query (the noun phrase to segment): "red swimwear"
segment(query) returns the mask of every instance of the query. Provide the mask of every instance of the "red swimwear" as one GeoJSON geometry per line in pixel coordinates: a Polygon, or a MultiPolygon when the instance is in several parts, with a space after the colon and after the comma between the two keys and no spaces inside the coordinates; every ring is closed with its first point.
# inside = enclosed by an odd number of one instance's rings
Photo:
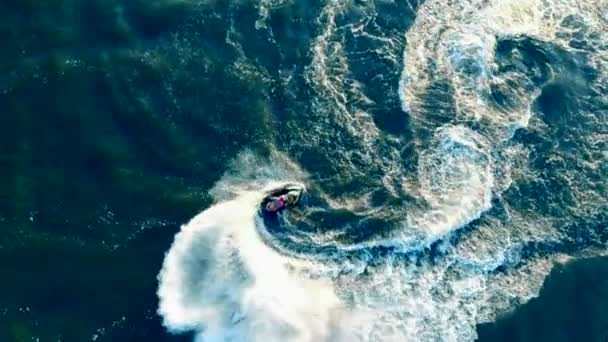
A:
{"type": "Polygon", "coordinates": [[[277,198],[268,203],[267,207],[266,207],[268,211],[272,211],[273,212],[285,207],[286,203],[285,196],[281,196],[277,198]]]}

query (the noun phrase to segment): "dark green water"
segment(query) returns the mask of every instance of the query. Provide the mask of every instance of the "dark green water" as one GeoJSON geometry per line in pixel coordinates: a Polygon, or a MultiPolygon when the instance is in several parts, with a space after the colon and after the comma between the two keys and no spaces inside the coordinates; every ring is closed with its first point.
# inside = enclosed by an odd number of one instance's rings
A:
{"type": "MultiPolygon", "coordinates": [[[[411,208],[426,208],[421,195],[402,184],[417,184],[418,161],[433,142],[433,130],[447,123],[463,122],[468,129],[490,137],[492,122],[459,120],[451,96],[456,92],[439,71],[420,100],[418,111],[429,114],[423,119],[403,109],[398,88],[403,66],[402,54],[421,2],[352,1],[334,12],[333,2],[274,2],[77,0],[23,1],[6,0],[0,4],[0,29],[3,39],[0,57],[0,240],[0,341],[191,341],[193,333],[169,334],[158,313],[157,274],[180,226],[216,201],[208,192],[220,180],[232,160],[245,150],[263,158],[278,150],[291,158],[308,176],[314,204],[322,208],[298,223],[305,234],[334,234],[338,243],[354,245],[388,239],[411,208]],[[346,201],[370,195],[367,205],[381,213],[364,214],[359,204],[340,210],[331,209],[326,197],[346,201]],[[365,111],[364,119],[350,120],[346,114],[365,111]],[[268,19],[260,19],[263,7],[272,8],[268,19]],[[316,60],[315,47],[327,53],[316,60]],[[358,35],[358,24],[370,35],[358,35]]],[[[513,182],[503,190],[492,190],[490,208],[471,215],[440,238],[439,244],[475,244],[492,249],[508,238],[516,242],[516,259],[474,264],[474,271],[488,278],[527,272],[539,260],[565,254],[579,260],[552,272],[536,299],[524,305],[524,299],[513,299],[512,314],[498,310],[504,319],[476,326],[480,341],[608,341],[606,258],[582,259],[586,256],[605,255],[607,239],[606,153],[607,87],[594,61],[605,56],[606,47],[588,40],[594,29],[584,28],[571,41],[574,52],[558,44],[528,37],[500,36],[496,47],[497,73],[522,75],[528,81],[492,89],[492,108],[516,108],[518,99],[509,90],[522,88],[524,93],[540,92],[531,104],[533,115],[530,125],[517,130],[505,145],[525,148],[527,158],[513,163],[513,182]]],[[[449,253],[436,244],[404,256],[431,268],[449,253]]],[[[498,160],[512,152],[500,143],[488,155],[498,160]]],[[[392,247],[381,246],[364,253],[377,253],[379,260],[393,253],[392,247]]],[[[297,244],[298,251],[321,255],[325,249],[297,244]]],[[[562,23],[564,27],[577,27],[576,15],[562,23]]],[[[448,270],[457,274],[470,266],[455,265],[448,270]]]]}
{"type": "Polygon", "coordinates": [[[478,327],[480,341],[606,341],[608,337],[608,324],[605,304],[608,299],[608,260],[604,257],[583,260],[572,263],[565,267],[556,267],[547,279],[539,297],[532,300],[519,308],[513,313],[492,324],[485,324],[478,327]]]}
{"type": "Polygon", "coordinates": [[[2,31],[5,38],[1,64],[3,93],[0,97],[1,119],[1,248],[3,276],[1,335],[2,341],[28,341],[36,336],[43,341],[88,341],[100,329],[106,332],[108,340],[149,340],[165,336],[156,316],[156,278],[163,256],[180,224],[208,205],[209,199],[205,192],[222,173],[226,161],[244,146],[257,146],[256,137],[263,129],[246,114],[265,95],[252,84],[239,83],[224,68],[224,57],[211,55],[186,61],[197,74],[191,74],[186,67],[176,70],[174,65],[181,63],[170,33],[188,18],[194,7],[185,3],[155,2],[150,4],[86,1],[18,2],[2,4],[2,31]],[[180,114],[167,95],[166,78],[174,78],[180,101],[192,103],[180,114]]]}

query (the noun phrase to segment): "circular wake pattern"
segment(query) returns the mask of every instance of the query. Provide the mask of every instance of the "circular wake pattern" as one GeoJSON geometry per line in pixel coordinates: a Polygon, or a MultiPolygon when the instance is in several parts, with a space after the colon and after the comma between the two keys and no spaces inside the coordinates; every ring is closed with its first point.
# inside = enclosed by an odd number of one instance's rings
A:
{"type": "Polygon", "coordinates": [[[419,159],[418,176],[421,191],[420,195],[429,206],[419,212],[411,212],[408,218],[408,226],[424,231],[432,238],[442,237],[452,229],[459,228],[477,218],[491,206],[491,202],[493,182],[493,163],[491,157],[487,153],[487,143],[482,136],[462,126],[448,126],[436,131],[435,140],[429,149],[422,152],[419,159]]]}
{"type": "MultiPolygon", "coordinates": [[[[281,72],[266,72],[283,94],[277,106],[282,111],[276,147],[268,160],[243,152],[211,192],[216,203],[182,227],[166,256],[159,278],[159,312],[170,331],[194,330],[201,341],[468,341],[476,339],[476,327],[534,296],[554,263],[605,249],[607,154],[606,68],[607,56],[605,1],[578,2],[565,0],[425,2],[418,7],[408,3],[339,1],[327,0],[312,17],[299,18],[315,28],[302,49],[309,52],[291,70],[286,66],[292,59],[281,60],[281,72]],[[306,184],[311,201],[280,216],[272,225],[260,217],[258,207],[266,192],[288,181],[306,184]],[[415,15],[414,22],[396,18],[415,15]]],[[[300,2],[261,1],[254,27],[268,36],[282,56],[289,56],[272,15],[298,12],[300,2]]],[[[244,59],[253,54],[235,33],[228,44],[239,48],[244,59]]]]}

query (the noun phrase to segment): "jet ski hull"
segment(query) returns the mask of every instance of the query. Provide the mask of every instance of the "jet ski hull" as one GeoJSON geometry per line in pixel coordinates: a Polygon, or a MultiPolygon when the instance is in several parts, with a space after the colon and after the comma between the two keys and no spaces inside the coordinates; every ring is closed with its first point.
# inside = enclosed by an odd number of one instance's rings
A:
{"type": "Polygon", "coordinates": [[[275,213],[287,209],[294,207],[298,204],[305,189],[303,186],[296,184],[289,184],[280,188],[270,191],[264,199],[261,204],[261,208],[264,212],[269,213],[275,213]],[[274,208],[268,205],[277,198],[288,194],[295,195],[295,200],[291,203],[285,203],[282,207],[274,208]]]}

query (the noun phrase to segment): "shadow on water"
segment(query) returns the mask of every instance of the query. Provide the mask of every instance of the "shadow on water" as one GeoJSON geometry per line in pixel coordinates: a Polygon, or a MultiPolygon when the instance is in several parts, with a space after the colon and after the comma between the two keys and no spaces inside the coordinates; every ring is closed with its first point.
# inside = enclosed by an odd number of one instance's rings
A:
{"type": "Polygon", "coordinates": [[[479,336],[478,341],[550,341],[555,342],[578,341],[608,341],[608,308],[605,304],[608,300],[608,257],[599,257],[588,259],[582,259],[563,265],[556,266],[546,279],[538,297],[531,300],[495,322],[478,325],[477,330],[479,336]]]}

